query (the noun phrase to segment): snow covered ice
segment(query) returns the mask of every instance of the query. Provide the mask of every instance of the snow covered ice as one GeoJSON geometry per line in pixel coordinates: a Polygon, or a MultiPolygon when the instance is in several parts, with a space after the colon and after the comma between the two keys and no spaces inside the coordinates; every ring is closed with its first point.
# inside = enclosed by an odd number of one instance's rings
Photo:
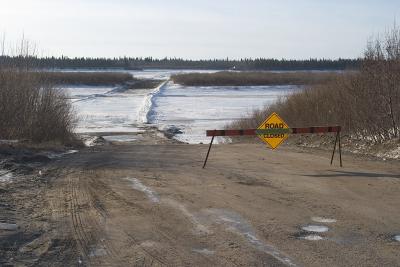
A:
{"type": "MultiPolygon", "coordinates": [[[[142,131],[141,127],[148,125],[156,126],[161,130],[176,129],[177,133],[174,138],[186,143],[208,143],[210,139],[205,136],[206,129],[219,129],[233,121],[251,114],[254,109],[261,108],[272,103],[280,97],[300,89],[296,86],[211,86],[207,87],[197,86],[181,86],[170,81],[154,89],[135,89],[119,92],[112,87],[102,86],[77,86],[65,88],[72,100],[74,108],[78,115],[79,121],[76,129],[76,133],[112,133],[116,134],[131,133],[138,133],[142,131]]],[[[136,77],[166,80],[172,75],[178,73],[203,72],[216,72],[209,70],[147,70],[145,71],[127,71],[136,77]]]]}
{"type": "Polygon", "coordinates": [[[150,121],[161,129],[166,129],[172,126],[179,128],[183,133],[175,136],[175,138],[181,141],[191,143],[206,143],[210,141],[205,135],[206,129],[219,129],[231,122],[251,114],[254,109],[261,108],[272,103],[280,97],[292,92],[298,88],[294,86],[224,86],[202,87],[190,87],[169,83],[160,93],[155,96],[154,105],[150,121]]]}

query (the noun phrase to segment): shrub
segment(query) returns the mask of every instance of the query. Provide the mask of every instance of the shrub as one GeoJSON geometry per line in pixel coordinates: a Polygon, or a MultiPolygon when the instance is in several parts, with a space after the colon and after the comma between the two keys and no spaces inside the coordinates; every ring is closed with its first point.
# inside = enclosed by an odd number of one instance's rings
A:
{"type": "Polygon", "coordinates": [[[54,87],[45,78],[22,68],[15,68],[11,69],[0,69],[0,139],[28,139],[34,142],[52,141],[56,141],[64,143],[71,141],[74,137],[73,132],[74,119],[75,119],[71,104],[62,91],[54,87]]]}
{"type": "Polygon", "coordinates": [[[368,43],[360,72],[338,77],[324,84],[315,85],[281,99],[274,104],[264,109],[254,111],[250,117],[235,122],[227,127],[246,128],[255,128],[263,121],[266,116],[274,111],[284,118],[291,127],[295,127],[319,125],[342,125],[345,132],[355,137],[371,140],[377,143],[390,139],[399,138],[400,112],[400,29],[395,27],[381,39],[376,39],[368,43]]]}
{"type": "Polygon", "coordinates": [[[172,75],[171,79],[176,83],[188,86],[240,86],[263,85],[289,85],[287,84],[301,85],[320,84],[335,79],[342,74],[338,72],[228,72],[209,73],[193,73],[172,75]]]}
{"type": "Polygon", "coordinates": [[[38,75],[42,79],[54,84],[61,85],[94,85],[92,86],[101,85],[113,85],[136,81],[131,74],[127,73],[119,72],[35,72],[34,75],[38,75]]]}

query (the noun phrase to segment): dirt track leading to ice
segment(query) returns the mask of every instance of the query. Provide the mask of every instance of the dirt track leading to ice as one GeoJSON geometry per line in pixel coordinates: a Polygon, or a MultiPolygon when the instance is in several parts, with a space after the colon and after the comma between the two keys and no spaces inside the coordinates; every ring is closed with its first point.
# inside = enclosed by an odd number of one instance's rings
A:
{"type": "MultiPolygon", "coordinates": [[[[308,150],[302,151],[285,148],[277,151],[266,150],[261,144],[247,145],[218,145],[213,148],[207,168],[201,168],[207,146],[179,144],[160,140],[153,136],[139,143],[108,145],[85,150],[54,163],[37,185],[25,185],[19,192],[30,191],[29,203],[25,196],[14,195],[16,208],[21,212],[16,218],[21,234],[14,233],[14,239],[25,239],[18,246],[18,254],[4,262],[16,264],[65,266],[69,265],[98,266],[307,266],[365,266],[400,265],[400,243],[394,240],[394,236],[400,233],[400,167],[398,162],[386,163],[354,158],[349,155],[344,156],[344,168],[329,166],[329,153],[308,150]]],[[[8,231],[2,238],[12,238],[8,231]]]]}

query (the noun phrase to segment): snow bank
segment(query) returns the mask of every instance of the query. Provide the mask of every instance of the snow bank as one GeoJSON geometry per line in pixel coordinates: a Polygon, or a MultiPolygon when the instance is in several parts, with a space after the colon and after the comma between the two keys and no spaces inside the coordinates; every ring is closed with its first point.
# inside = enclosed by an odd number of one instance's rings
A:
{"type": "Polygon", "coordinates": [[[152,91],[146,95],[143,101],[143,103],[139,111],[138,112],[138,122],[141,123],[146,124],[151,123],[151,118],[154,112],[152,110],[154,106],[155,97],[160,94],[168,82],[169,81],[165,81],[152,91]]]}

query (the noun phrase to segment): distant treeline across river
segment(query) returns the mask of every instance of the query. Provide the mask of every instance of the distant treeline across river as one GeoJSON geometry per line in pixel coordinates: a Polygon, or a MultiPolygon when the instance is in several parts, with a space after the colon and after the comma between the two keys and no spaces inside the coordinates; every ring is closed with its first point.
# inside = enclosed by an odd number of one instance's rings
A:
{"type": "Polygon", "coordinates": [[[14,57],[6,56],[0,56],[0,66],[4,67],[11,66],[27,66],[35,68],[52,69],[52,68],[65,69],[82,69],[80,68],[93,69],[97,68],[104,69],[119,69],[136,70],[153,68],[156,69],[194,69],[237,70],[268,70],[272,71],[309,70],[351,70],[358,69],[361,63],[361,59],[307,59],[303,60],[269,59],[264,58],[252,59],[247,58],[238,60],[224,59],[196,60],[189,60],[177,58],[170,58],[158,59],[150,57],[143,58],[139,57],[98,58],[75,57],[71,58],[62,56],[60,57],[50,57],[18,56],[14,57]]]}

